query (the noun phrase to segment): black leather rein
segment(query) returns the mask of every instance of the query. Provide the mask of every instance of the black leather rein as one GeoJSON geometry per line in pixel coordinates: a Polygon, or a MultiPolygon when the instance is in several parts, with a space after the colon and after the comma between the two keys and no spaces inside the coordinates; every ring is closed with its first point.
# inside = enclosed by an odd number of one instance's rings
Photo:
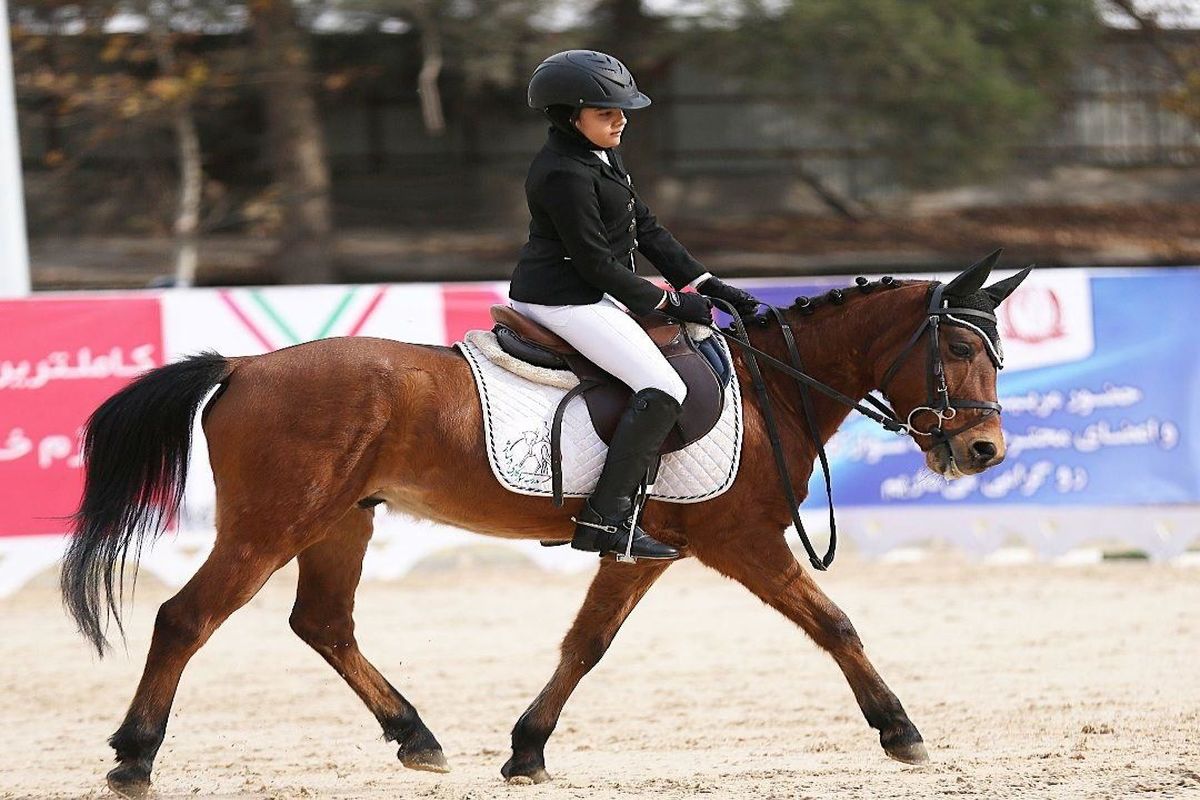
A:
{"type": "MultiPolygon", "coordinates": [[[[744,321],[732,305],[717,298],[709,298],[732,317],[731,330],[726,331],[713,324],[712,329],[743,351],[764,419],[785,498],[788,502],[794,525],[814,569],[825,571],[834,559],[837,538],[829,466],[824,444],[816,427],[808,389],[815,389],[878,423],[886,430],[902,435],[911,434],[934,437],[939,444],[980,423],[993,413],[999,413],[1001,406],[995,402],[950,398],[946,382],[944,363],[940,353],[938,329],[942,319],[982,332],[962,319],[960,315],[996,320],[994,315],[971,309],[947,306],[943,298],[944,285],[936,282],[931,289],[925,319],[890,365],[881,383],[881,393],[897,372],[901,363],[926,332],[930,333],[926,375],[928,394],[926,404],[914,409],[902,420],[889,405],[869,395],[864,399],[873,409],[805,373],[790,325],[779,307],[766,306],[779,323],[791,364],[787,364],[750,344],[744,321]],[[771,401],[758,358],[796,380],[809,434],[816,446],[825,482],[830,524],[830,537],[827,551],[823,557],[818,556],[808,536],[798,513],[799,504],[793,487],[771,401]],[[950,431],[944,430],[943,423],[955,417],[959,408],[979,409],[985,411],[975,421],[950,431]],[[920,412],[932,412],[938,419],[937,426],[927,431],[916,430],[912,418],[920,412]]],[[[984,335],[990,358],[1000,367],[999,358],[984,335]]]]}

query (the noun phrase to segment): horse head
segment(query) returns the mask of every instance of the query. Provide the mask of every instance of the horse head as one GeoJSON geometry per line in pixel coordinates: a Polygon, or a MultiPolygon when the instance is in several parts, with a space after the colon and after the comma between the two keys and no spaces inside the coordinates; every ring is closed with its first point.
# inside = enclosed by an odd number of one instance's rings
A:
{"type": "Polygon", "coordinates": [[[1003,367],[1004,355],[994,311],[1025,278],[1032,267],[987,287],[983,286],[999,257],[999,249],[968,268],[946,284],[927,284],[923,321],[912,335],[893,343],[881,360],[885,368],[877,384],[922,450],[929,468],[947,479],[976,474],[1003,461],[1005,454],[996,389],[997,371],[1003,367]]]}

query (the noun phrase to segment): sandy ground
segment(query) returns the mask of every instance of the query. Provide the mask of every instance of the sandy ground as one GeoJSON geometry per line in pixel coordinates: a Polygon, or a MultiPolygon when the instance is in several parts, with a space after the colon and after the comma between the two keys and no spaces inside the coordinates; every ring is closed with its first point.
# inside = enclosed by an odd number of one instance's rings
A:
{"type": "MultiPolygon", "coordinates": [[[[435,563],[397,583],[365,585],[359,592],[359,637],[369,658],[414,702],[445,748],[454,771],[443,776],[402,769],[371,717],[336,674],[291,634],[286,623],[295,573],[285,569],[196,656],[184,676],[154,775],[158,797],[291,797],[557,800],[561,798],[684,797],[809,798],[1200,797],[1200,576],[1194,568],[1111,562],[1084,567],[977,565],[949,556],[910,564],[866,563],[844,556],[821,582],[857,625],[876,666],[901,699],[930,746],[932,765],[911,768],[885,758],[834,663],[789,623],[736,585],[690,562],[673,567],[638,608],[601,665],[580,685],[546,751],[554,781],[536,786],[507,786],[499,776],[512,723],[550,675],[560,641],[590,576],[545,575],[521,564],[486,567],[435,563]]],[[[156,606],[170,593],[144,576],[128,615],[129,649],[98,662],[67,623],[48,577],[0,604],[0,706],[6,742],[0,798],[108,796],[102,780],[112,758],[104,739],[119,723],[140,674],[156,606]]]]}

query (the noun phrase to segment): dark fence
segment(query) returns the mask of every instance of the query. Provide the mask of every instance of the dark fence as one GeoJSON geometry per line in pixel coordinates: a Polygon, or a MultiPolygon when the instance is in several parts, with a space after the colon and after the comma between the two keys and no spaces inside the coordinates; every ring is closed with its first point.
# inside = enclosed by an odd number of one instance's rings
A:
{"type": "MultiPolygon", "coordinates": [[[[544,137],[544,122],[524,105],[523,86],[473,91],[451,73],[441,82],[448,129],[436,137],[425,130],[415,90],[420,51],[414,35],[318,36],[313,42],[320,75],[359,67],[376,77],[334,92],[323,79],[319,98],[339,220],[353,224],[423,224],[508,225],[524,217],[519,178],[544,137]]],[[[704,180],[746,187],[758,181],[781,183],[802,169],[854,199],[899,189],[879,153],[833,129],[809,111],[821,98],[797,93],[763,92],[738,79],[706,80],[703,64],[678,64],[653,80],[654,106],[635,117],[630,161],[656,179],[673,178],[691,194],[704,180]]],[[[107,136],[96,136],[100,122],[83,109],[65,115],[33,91],[18,96],[23,155],[30,188],[30,222],[33,232],[56,228],[81,198],[101,209],[107,201],[114,226],[144,214],[149,229],[171,204],[175,148],[169,126],[106,120],[107,136]],[[77,161],[73,177],[57,176],[55,151],[77,161]]],[[[1038,170],[1060,165],[1091,165],[1105,167],[1192,166],[1200,163],[1200,134],[1191,122],[1163,106],[1172,78],[1153,49],[1131,32],[1113,32],[1076,78],[1074,91],[1044,135],[1022,148],[1020,163],[1038,170]]],[[[241,87],[220,103],[205,103],[197,109],[208,174],[236,192],[241,185],[247,195],[266,180],[261,111],[251,88],[241,87]]],[[[202,47],[233,51],[246,45],[236,37],[205,37],[202,47]]],[[[1198,44],[1197,32],[1173,32],[1198,44]]],[[[703,204],[689,199],[688,209],[701,209],[703,204]]]]}

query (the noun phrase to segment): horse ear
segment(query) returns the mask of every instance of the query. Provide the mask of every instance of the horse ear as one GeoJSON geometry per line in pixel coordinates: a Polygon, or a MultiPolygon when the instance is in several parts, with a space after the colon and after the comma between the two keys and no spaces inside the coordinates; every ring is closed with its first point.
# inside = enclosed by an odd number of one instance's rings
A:
{"type": "Polygon", "coordinates": [[[984,288],[984,291],[989,297],[996,307],[1011,294],[1024,280],[1028,276],[1034,265],[1031,264],[1016,274],[1010,277],[984,288]]]}
{"type": "Polygon", "coordinates": [[[971,295],[978,291],[983,285],[1002,252],[1001,247],[966,269],[952,280],[946,287],[944,291],[946,295],[962,297],[971,295]]]}

